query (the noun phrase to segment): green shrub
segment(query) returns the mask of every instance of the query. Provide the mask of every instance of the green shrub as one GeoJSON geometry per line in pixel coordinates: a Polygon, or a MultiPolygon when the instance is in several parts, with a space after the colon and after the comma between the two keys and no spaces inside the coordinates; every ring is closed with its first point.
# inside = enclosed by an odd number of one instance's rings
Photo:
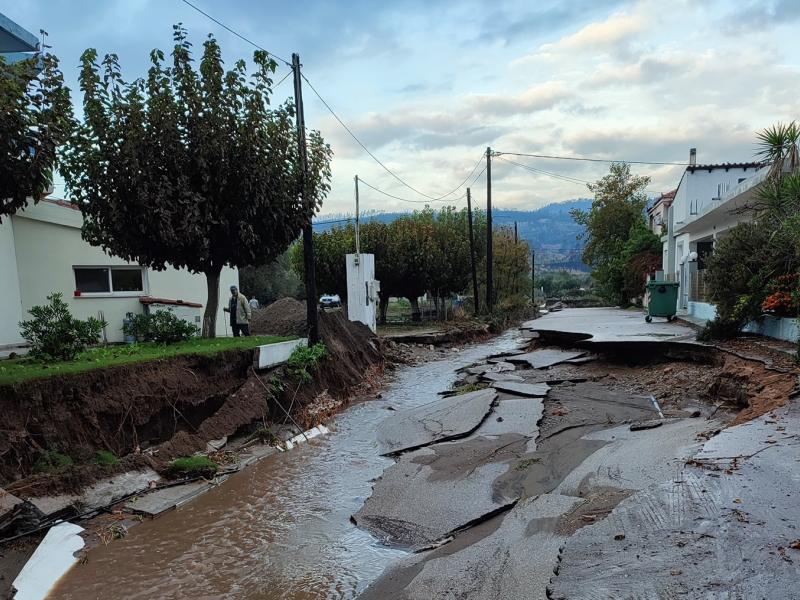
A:
{"type": "Polygon", "coordinates": [[[53,450],[49,450],[43,452],[39,457],[33,467],[34,472],[39,473],[47,473],[60,471],[74,464],[72,458],[59,452],[53,450]]]}
{"type": "Polygon", "coordinates": [[[127,335],[134,336],[137,340],[168,344],[185,341],[199,334],[199,328],[193,324],[185,321],[176,316],[173,312],[166,310],[158,310],[152,313],[135,315],[123,325],[123,332],[127,335]]]}
{"type": "Polygon", "coordinates": [[[290,373],[293,377],[301,382],[307,383],[313,379],[311,373],[316,370],[321,360],[327,356],[327,350],[323,343],[318,343],[311,346],[301,346],[295,349],[287,362],[290,373]]]}
{"type": "Polygon", "coordinates": [[[170,464],[168,470],[173,475],[201,475],[208,476],[213,475],[218,471],[219,465],[215,462],[206,456],[196,455],[195,456],[183,457],[173,460],[170,464]]]}
{"type": "Polygon", "coordinates": [[[31,344],[30,356],[35,359],[51,361],[63,361],[72,360],[88,346],[97,343],[105,323],[93,317],[83,321],[73,317],[61,293],[54,293],[46,297],[50,304],[31,307],[29,312],[33,319],[19,323],[21,336],[31,344]]]}
{"type": "Polygon", "coordinates": [[[114,466],[119,464],[119,460],[117,456],[113,453],[109,451],[105,450],[101,450],[96,453],[94,461],[96,464],[104,466],[114,466]]]}

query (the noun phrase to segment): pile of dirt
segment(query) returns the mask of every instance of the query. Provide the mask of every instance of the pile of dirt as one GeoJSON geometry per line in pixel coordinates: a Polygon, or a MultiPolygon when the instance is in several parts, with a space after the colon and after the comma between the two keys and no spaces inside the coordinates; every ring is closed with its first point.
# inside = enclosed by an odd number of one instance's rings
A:
{"type": "Polygon", "coordinates": [[[306,334],[306,304],[292,298],[282,298],[263,308],[253,310],[251,321],[251,332],[257,334],[267,334],[284,336],[295,335],[301,336],[306,334]]]}

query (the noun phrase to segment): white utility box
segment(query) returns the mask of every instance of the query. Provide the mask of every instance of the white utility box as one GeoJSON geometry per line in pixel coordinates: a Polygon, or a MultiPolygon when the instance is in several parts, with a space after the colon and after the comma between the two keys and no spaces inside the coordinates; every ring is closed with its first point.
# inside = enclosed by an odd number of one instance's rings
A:
{"type": "Polygon", "coordinates": [[[362,322],[375,332],[377,324],[376,318],[379,300],[380,282],[375,279],[374,254],[346,254],[347,291],[348,293],[347,302],[348,320],[362,322]]]}

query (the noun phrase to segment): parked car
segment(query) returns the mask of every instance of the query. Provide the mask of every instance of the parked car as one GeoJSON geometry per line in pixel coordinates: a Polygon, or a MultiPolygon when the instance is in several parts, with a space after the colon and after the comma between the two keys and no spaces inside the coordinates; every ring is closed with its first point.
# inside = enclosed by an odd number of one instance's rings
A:
{"type": "Polygon", "coordinates": [[[332,308],[341,307],[341,301],[339,295],[333,294],[335,295],[324,295],[320,297],[319,304],[323,309],[328,308],[332,308]]]}

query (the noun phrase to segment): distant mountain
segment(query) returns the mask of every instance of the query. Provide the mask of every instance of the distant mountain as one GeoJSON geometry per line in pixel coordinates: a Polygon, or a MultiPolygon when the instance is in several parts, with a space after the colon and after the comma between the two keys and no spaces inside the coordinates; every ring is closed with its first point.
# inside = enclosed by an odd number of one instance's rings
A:
{"type": "MultiPolygon", "coordinates": [[[[502,209],[494,208],[493,213],[493,227],[509,227],[513,230],[515,220],[520,238],[526,240],[536,250],[537,264],[541,268],[589,271],[579,258],[584,244],[576,237],[583,232],[583,227],[574,222],[569,213],[574,208],[586,210],[591,206],[591,199],[576,199],[548,205],[536,210],[528,211],[502,209]]],[[[339,214],[322,217],[314,225],[315,231],[326,231],[333,227],[344,225],[348,220],[352,220],[352,215],[339,214]]],[[[375,220],[386,223],[393,221],[406,213],[395,212],[391,213],[377,213],[361,215],[363,221],[375,220]]]]}

